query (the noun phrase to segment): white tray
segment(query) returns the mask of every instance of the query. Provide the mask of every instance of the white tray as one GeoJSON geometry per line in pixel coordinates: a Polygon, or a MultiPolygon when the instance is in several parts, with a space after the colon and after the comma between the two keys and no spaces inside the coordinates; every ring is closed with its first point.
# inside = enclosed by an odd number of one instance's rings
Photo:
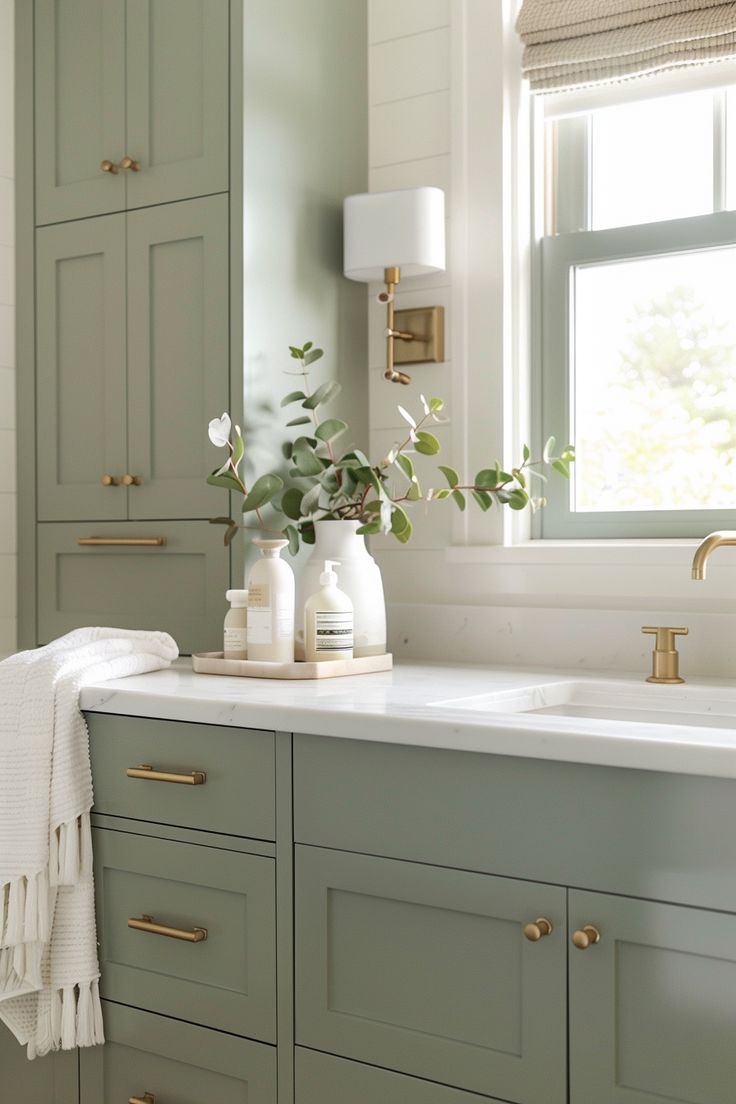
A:
{"type": "Polygon", "coordinates": [[[257,678],[284,679],[321,679],[372,673],[391,670],[393,665],[392,654],[386,654],[343,660],[282,663],[245,660],[225,659],[222,652],[205,652],[192,654],[192,668],[197,673],[202,673],[257,678]]]}

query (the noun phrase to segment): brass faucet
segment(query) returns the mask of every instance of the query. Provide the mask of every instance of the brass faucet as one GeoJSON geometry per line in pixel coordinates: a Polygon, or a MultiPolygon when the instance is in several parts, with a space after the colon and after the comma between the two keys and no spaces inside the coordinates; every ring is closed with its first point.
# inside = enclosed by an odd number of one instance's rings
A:
{"type": "Polygon", "coordinates": [[[692,564],[692,578],[696,580],[703,580],[706,576],[706,563],[711,553],[720,546],[736,545],[736,531],[717,531],[706,536],[696,549],[692,564]]]}

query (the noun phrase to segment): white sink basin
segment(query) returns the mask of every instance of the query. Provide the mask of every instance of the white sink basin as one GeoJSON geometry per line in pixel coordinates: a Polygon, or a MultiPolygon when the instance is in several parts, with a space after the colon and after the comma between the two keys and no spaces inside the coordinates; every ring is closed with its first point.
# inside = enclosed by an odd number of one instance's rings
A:
{"type": "Polygon", "coordinates": [[[722,687],[692,686],[688,684],[662,685],[630,680],[591,680],[563,679],[529,687],[433,702],[431,706],[465,710],[477,713],[546,715],[552,717],[584,718],[644,724],[683,725],[697,727],[736,729],[736,690],[722,687]]]}

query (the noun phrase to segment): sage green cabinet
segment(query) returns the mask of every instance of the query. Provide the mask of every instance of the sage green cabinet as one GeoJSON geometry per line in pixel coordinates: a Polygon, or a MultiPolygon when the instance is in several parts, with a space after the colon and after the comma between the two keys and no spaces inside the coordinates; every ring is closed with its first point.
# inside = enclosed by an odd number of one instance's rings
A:
{"type": "Polygon", "coordinates": [[[165,206],[41,228],[37,233],[38,345],[38,515],[40,520],[205,518],[227,509],[225,491],[220,496],[204,481],[220,456],[207,439],[207,421],[229,406],[228,205],[224,194],[165,206]],[[123,477],[133,476],[136,482],[125,487],[123,477]],[[103,485],[103,475],[114,480],[103,485]]]}
{"type": "Polygon", "coordinates": [[[275,1044],[275,864],[272,858],[98,828],[93,831],[97,917],[102,996],[114,1001],[275,1044]],[[169,931],[168,935],[131,928],[127,920],[149,918],[169,931]],[[206,937],[196,942],[171,933],[198,933],[206,937]]]}
{"type": "Polygon", "coordinates": [[[564,888],[299,845],[295,858],[296,1042],[301,1045],[520,1104],[562,1104],[566,1099],[566,901],[564,888]],[[548,918],[554,931],[536,943],[524,938],[523,926],[541,916],[548,918]]]}
{"type": "Polygon", "coordinates": [[[228,190],[229,4],[223,0],[36,0],[35,39],[35,96],[37,224],[46,224],[228,190]],[[126,156],[138,163],[139,170],[118,168],[117,172],[102,172],[101,161],[111,161],[116,168],[126,156]]]}
{"type": "MultiPolygon", "coordinates": [[[[80,1051],[80,1104],[123,1104],[132,1099],[146,1100],[146,1093],[159,1104],[277,1104],[276,1048],[204,1028],[103,1001],[103,1016],[106,1038],[105,1046],[80,1051]]],[[[32,1104],[47,1104],[47,1097],[38,1097],[32,1104]]]]}
{"type": "Polygon", "coordinates": [[[78,1060],[77,1051],[58,1052],[29,1062],[25,1046],[20,1045],[15,1037],[4,1024],[0,1021],[0,1076],[2,1080],[1,1100],[10,1104],[78,1104],[78,1060]]]}
{"type": "Polygon", "coordinates": [[[570,891],[570,930],[593,924],[600,932],[600,941],[584,951],[570,948],[570,1104],[675,1104],[733,1104],[736,1077],[736,915],[580,891],[570,891]]]}

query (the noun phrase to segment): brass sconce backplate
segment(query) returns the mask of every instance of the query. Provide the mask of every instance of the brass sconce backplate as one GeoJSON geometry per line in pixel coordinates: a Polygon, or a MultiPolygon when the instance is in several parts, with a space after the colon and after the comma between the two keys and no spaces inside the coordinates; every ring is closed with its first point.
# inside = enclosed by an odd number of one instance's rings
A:
{"type": "Polygon", "coordinates": [[[444,343],[444,308],[440,306],[422,308],[397,310],[394,313],[394,330],[415,335],[413,339],[397,339],[394,344],[394,361],[396,365],[418,364],[432,362],[439,363],[445,360],[444,343]]]}

